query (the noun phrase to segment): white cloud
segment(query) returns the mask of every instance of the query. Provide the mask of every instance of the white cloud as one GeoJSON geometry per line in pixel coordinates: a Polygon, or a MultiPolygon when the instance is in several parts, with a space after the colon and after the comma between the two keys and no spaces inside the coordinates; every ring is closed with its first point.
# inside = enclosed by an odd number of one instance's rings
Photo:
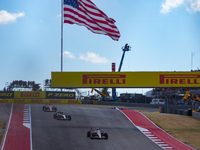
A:
{"type": "Polygon", "coordinates": [[[184,5],[185,6],[187,11],[191,13],[193,12],[197,12],[200,11],[200,0],[165,0],[164,4],[163,2],[162,4],[162,8],[160,12],[164,14],[166,14],[172,11],[172,9],[176,8],[182,5],[184,5]]]}
{"type": "Polygon", "coordinates": [[[110,61],[106,58],[104,57],[100,57],[99,54],[87,52],[86,54],[80,54],[79,59],[82,60],[93,63],[109,63],[110,61]]]}
{"type": "Polygon", "coordinates": [[[64,51],[63,54],[65,56],[68,58],[75,59],[75,57],[73,53],[66,51],[64,51]]]}
{"type": "Polygon", "coordinates": [[[188,0],[190,4],[190,9],[188,9],[190,13],[191,12],[196,12],[200,11],[200,0],[188,0]]]}
{"type": "Polygon", "coordinates": [[[17,18],[25,16],[25,13],[24,12],[20,13],[22,12],[16,13],[10,13],[5,10],[1,10],[0,13],[0,24],[5,24],[9,23],[16,22],[17,18]]]}
{"type": "Polygon", "coordinates": [[[173,8],[179,7],[180,5],[184,4],[184,0],[165,0],[165,3],[162,3],[162,8],[161,13],[165,14],[170,12],[173,8]]]}

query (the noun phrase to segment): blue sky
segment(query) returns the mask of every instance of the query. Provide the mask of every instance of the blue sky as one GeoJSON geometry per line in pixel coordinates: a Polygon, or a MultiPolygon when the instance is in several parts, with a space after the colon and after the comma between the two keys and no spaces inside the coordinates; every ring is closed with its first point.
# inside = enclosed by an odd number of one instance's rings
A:
{"type": "MultiPolygon", "coordinates": [[[[101,10],[116,21],[116,24],[121,34],[119,41],[113,41],[110,37],[103,35],[95,34],[88,30],[84,27],[76,25],[64,24],[64,52],[63,71],[111,71],[111,63],[115,61],[117,71],[121,60],[122,52],[121,47],[128,43],[131,47],[131,51],[126,53],[121,71],[188,71],[197,69],[200,65],[200,0],[126,0],[126,2],[119,0],[92,0],[101,10]]],[[[51,78],[51,71],[60,71],[61,66],[60,64],[61,60],[60,56],[61,52],[60,44],[61,24],[61,1],[55,0],[37,0],[33,1],[27,0],[20,0],[14,1],[0,0],[0,49],[1,53],[0,64],[1,68],[0,83],[0,90],[3,90],[6,82],[11,82],[14,80],[34,81],[43,84],[43,80],[51,78]]],[[[143,92],[148,89],[119,89],[118,92],[143,92]]]]}

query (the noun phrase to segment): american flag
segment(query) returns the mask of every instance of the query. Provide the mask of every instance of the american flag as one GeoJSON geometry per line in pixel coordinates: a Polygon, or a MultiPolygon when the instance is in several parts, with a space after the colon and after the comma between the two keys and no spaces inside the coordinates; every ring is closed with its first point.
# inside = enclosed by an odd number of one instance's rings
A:
{"type": "Polygon", "coordinates": [[[89,0],[64,0],[64,10],[63,14],[64,18],[64,23],[75,24],[86,27],[91,31],[94,33],[98,34],[102,34],[110,36],[112,39],[118,41],[120,34],[118,29],[115,25],[115,20],[111,18],[110,18],[103,12],[99,9],[97,7],[94,3],[89,0]]]}

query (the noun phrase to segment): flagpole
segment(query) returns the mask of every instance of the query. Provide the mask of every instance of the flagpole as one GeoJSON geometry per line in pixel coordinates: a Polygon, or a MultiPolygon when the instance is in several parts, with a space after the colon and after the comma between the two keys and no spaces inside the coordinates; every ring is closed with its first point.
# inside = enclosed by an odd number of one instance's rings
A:
{"type": "Polygon", "coordinates": [[[63,72],[63,0],[61,0],[61,72],[63,72]]]}
{"type": "MultiPolygon", "coordinates": [[[[65,0],[61,0],[61,72],[63,72],[63,1],[65,0]]],[[[61,91],[62,93],[62,89],[61,87],[61,91]]]]}

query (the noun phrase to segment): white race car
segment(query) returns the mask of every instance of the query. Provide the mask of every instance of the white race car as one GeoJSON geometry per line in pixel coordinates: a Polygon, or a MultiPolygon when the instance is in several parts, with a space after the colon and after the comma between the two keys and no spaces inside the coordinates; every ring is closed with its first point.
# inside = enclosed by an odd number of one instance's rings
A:
{"type": "Polygon", "coordinates": [[[62,112],[58,112],[54,114],[53,117],[54,118],[58,120],[69,120],[70,122],[71,118],[72,120],[71,115],[66,114],[62,112]]]}
{"type": "Polygon", "coordinates": [[[54,106],[48,104],[44,106],[43,105],[43,110],[46,112],[56,112],[57,110],[58,109],[54,106]]]}
{"type": "Polygon", "coordinates": [[[87,131],[87,137],[90,137],[92,139],[108,139],[108,134],[105,132],[101,130],[99,129],[101,128],[91,128],[90,131],[87,131]]]}

